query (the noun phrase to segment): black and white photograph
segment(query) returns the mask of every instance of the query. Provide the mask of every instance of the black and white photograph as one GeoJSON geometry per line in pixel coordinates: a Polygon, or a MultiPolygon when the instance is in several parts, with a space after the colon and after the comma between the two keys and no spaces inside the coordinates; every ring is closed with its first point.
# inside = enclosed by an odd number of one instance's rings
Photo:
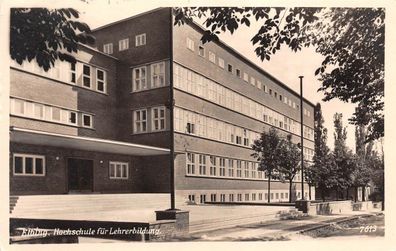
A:
{"type": "MultiPolygon", "coordinates": [[[[326,248],[326,241],[344,248],[354,241],[356,250],[392,250],[389,219],[393,219],[390,170],[392,166],[392,124],[388,125],[385,141],[385,78],[390,84],[392,69],[385,75],[396,38],[389,33],[395,27],[391,16],[393,0],[367,4],[350,1],[346,4],[323,2],[212,2],[151,2],[120,0],[75,0],[71,1],[0,1],[2,45],[1,52],[1,93],[2,177],[1,250],[60,247],[110,249],[110,245],[123,245],[127,249],[160,244],[183,243],[184,248],[198,248],[203,244],[227,243],[231,247],[235,243],[261,249],[281,243],[292,250],[294,243],[316,243],[316,249],[326,248]]],[[[393,108],[392,99],[387,99],[386,112],[393,108]]]]}

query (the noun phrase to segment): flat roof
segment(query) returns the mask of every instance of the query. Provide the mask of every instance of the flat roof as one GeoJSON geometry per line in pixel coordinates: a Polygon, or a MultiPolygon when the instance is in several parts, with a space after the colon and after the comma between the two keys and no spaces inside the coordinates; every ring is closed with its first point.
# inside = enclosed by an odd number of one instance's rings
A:
{"type": "Polygon", "coordinates": [[[48,146],[69,148],[88,151],[93,151],[109,153],[138,156],[170,155],[170,149],[150,146],[119,141],[110,140],[88,137],[69,135],[48,132],[14,127],[10,127],[10,141],[20,143],[48,146]]]}
{"type": "MultiPolygon", "coordinates": [[[[219,39],[218,41],[211,41],[216,43],[226,49],[227,51],[236,56],[253,68],[261,73],[266,76],[277,84],[284,88],[288,91],[299,97],[300,93],[292,89],[287,85],[275,77],[253,62],[249,59],[244,56],[236,50],[219,39]]],[[[173,8],[171,7],[159,7],[130,17],[123,19],[104,25],[92,30],[94,32],[108,27],[116,24],[131,20],[135,18],[143,16],[147,14],[167,8],[173,8]]],[[[206,29],[197,23],[193,21],[188,21],[184,23],[191,26],[201,33],[203,33],[206,29]]],[[[314,107],[316,105],[304,97],[303,99],[306,103],[314,107]]]]}

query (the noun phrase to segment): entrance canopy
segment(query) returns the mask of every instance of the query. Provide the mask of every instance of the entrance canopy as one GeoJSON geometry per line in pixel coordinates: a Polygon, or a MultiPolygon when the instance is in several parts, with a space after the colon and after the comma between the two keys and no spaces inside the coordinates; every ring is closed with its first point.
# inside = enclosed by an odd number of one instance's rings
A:
{"type": "Polygon", "coordinates": [[[161,148],[144,145],[130,143],[118,141],[109,140],[87,137],[68,135],[46,132],[34,130],[11,127],[10,132],[10,138],[11,142],[48,146],[68,148],[83,150],[88,151],[93,151],[129,155],[142,156],[166,155],[170,154],[170,150],[165,148],[161,148]]]}

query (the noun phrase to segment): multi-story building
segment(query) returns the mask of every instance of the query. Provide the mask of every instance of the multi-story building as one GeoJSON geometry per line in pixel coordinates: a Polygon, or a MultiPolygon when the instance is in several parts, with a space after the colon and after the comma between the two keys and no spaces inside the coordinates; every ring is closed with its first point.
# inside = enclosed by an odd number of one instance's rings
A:
{"type": "MultiPolygon", "coordinates": [[[[308,159],[313,156],[313,104],[305,99],[301,108],[299,94],[294,91],[221,41],[202,44],[200,40],[204,30],[194,22],[175,27],[171,8],[160,8],[95,29],[92,34],[96,37],[96,49],[80,45],[81,51],[76,55],[78,64],[61,63],[48,73],[15,65],[11,69],[11,124],[15,136],[11,136],[11,193],[66,193],[72,190],[71,181],[86,176],[91,183],[76,186],[96,192],[170,192],[172,169],[174,174],[174,187],[177,203],[215,201],[221,202],[244,201],[266,201],[269,196],[272,201],[289,201],[288,184],[277,180],[271,181],[271,193],[267,194],[267,177],[258,167],[257,161],[251,157],[251,145],[262,131],[274,127],[284,136],[291,133],[294,143],[300,142],[300,108],[304,115],[304,152],[308,159]],[[167,148],[174,154],[172,162],[167,148]],[[91,167],[88,171],[83,169],[87,165],[91,167]],[[69,170],[81,170],[74,173],[69,170]]],[[[301,180],[298,174],[294,184],[297,198],[301,198],[301,180]]]]}

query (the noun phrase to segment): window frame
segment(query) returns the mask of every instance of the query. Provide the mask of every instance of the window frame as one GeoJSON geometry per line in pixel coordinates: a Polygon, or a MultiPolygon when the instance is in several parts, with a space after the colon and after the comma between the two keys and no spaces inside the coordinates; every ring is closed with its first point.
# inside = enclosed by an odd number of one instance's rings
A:
{"type": "Polygon", "coordinates": [[[147,41],[146,37],[146,33],[142,33],[135,36],[135,47],[138,47],[146,45],[147,41]]]}
{"type": "Polygon", "coordinates": [[[198,48],[198,55],[201,57],[205,58],[205,47],[201,45],[199,45],[198,48]]]}
{"type": "Polygon", "coordinates": [[[154,132],[161,131],[165,131],[166,129],[166,109],[164,106],[161,106],[157,107],[152,107],[151,110],[151,130],[154,132]],[[159,129],[155,129],[155,121],[158,121],[159,129]],[[158,111],[158,118],[156,118],[154,117],[155,113],[154,109],[158,111]],[[161,123],[162,119],[164,121],[163,123],[164,127],[162,129],[161,127],[161,123]],[[162,111],[164,112],[164,116],[162,117],[160,116],[161,112],[162,111]]]}
{"type": "Polygon", "coordinates": [[[103,44],[103,52],[110,55],[113,54],[113,43],[106,43],[108,44],[103,44]]]}
{"type": "Polygon", "coordinates": [[[109,179],[122,180],[128,180],[129,178],[129,162],[113,161],[109,161],[109,179]],[[117,176],[117,167],[116,169],[117,164],[121,165],[121,176],[123,172],[123,167],[126,166],[126,176],[127,177],[117,176]],[[114,165],[114,175],[116,176],[111,176],[111,165],[114,165]]]}
{"type": "Polygon", "coordinates": [[[147,133],[148,131],[148,122],[147,124],[148,116],[147,109],[145,108],[143,109],[138,109],[133,111],[133,132],[134,134],[147,133]],[[145,123],[145,130],[143,131],[137,131],[136,128],[137,128],[136,123],[141,123],[139,124],[145,123]],[[145,120],[141,119],[138,122],[137,119],[137,112],[145,112],[145,120]]]}
{"type": "MultiPolygon", "coordinates": [[[[166,73],[165,66],[165,62],[158,62],[160,63],[155,63],[150,65],[150,70],[151,88],[158,88],[166,86],[166,78],[165,71],[166,73]],[[163,83],[159,85],[155,85],[154,83],[155,83],[154,79],[156,76],[159,80],[162,75],[163,83]],[[154,75],[155,70],[155,67],[159,67],[160,70],[159,74],[154,75]],[[161,73],[161,65],[163,70],[161,73]]],[[[147,80],[147,75],[146,77],[146,82],[147,80]]],[[[147,81],[146,84],[147,86],[147,81]]]]}
{"type": "Polygon", "coordinates": [[[31,154],[19,153],[13,153],[13,176],[37,176],[41,177],[46,176],[45,157],[44,155],[31,154]],[[17,157],[21,157],[22,159],[22,173],[16,173],[15,170],[15,158],[17,157]],[[26,173],[26,158],[31,158],[33,159],[32,164],[32,169],[33,173],[26,173]],[[37,174],[36,171],[36,159],[41,159],[42,161],[43,174],[37,174]]]}
{"type": "Polygon", "coordinates": [[[192,38],[187,37],[186,40],[186,46],[189,50],[194,52],[195,50],[195,44],[194,40],[190,39],[192,38]]]}
{"type": "Polygon", "coordinates": [[[103,93],[107,93],[107,73],[106,71],[102,69],[96,68],[96,91],[103,93]],[[103,80],[100,80],[98,77],[99,74],[98,73],[100,70],[103,74],[103,80]],[[103,91],[99,90],[98,86],[100,81],[102,84],[103,82],[103,91]]]}
{"type": "Polygon", "coordinates": [[[218,65],[220,68],[225,69],[225,62],[223,58],[219,57],[218,58],[218,65]]]}
{"type": "Polygon", "coordinates": [[[84,113],[82,113],[81,116],[82,120],[81,121],[81,126],[85,128],[93,128],[93,115],[84,113]],[[89,126],[85,125],[84,118],[85,117],[89,117],[90,119],[90,124],[89,126]]]}
{"type": "Polygon", "coordinates": [[[129,49],[129,38],[125,38],[123,39],[122,39],[118,41],[119,43],[118,42],[119,51],[124,51],[129,49]]]}
{"type": "Polygon", "coordinates": [[[132,69],[132,92],[136,92],[143,91],[148,89],[147,76],[147,66],[141,66],[132,69]],[[140,87],[138,90],[136,87],[136,81],[139,81],[139,85],[140,87]],[[137,80],[136,75],[136,71],[139,70],[139,77],[137,80]],[[142,77],[141,71],[143,70],[144,68],[144,77],[142,77]],[[142,80],[144,80],[144,88],[142,88],[142,80]]]}
{"type": "Polygon", "coordinates": [[[89,89],[92,89],[92,69],[93,67],[87,64],[83,64],[85,63],[81,64],[83,65],[82,70],[82,87],[89,89]],[[86,65],[89,69],[89,73],[90,72],[89,76],[84,73],[84,67],[86,67],[86,65]],[[85,83],[84,79],[87,78],[89,79],[89,86],[86,86],[85,83]]]}

